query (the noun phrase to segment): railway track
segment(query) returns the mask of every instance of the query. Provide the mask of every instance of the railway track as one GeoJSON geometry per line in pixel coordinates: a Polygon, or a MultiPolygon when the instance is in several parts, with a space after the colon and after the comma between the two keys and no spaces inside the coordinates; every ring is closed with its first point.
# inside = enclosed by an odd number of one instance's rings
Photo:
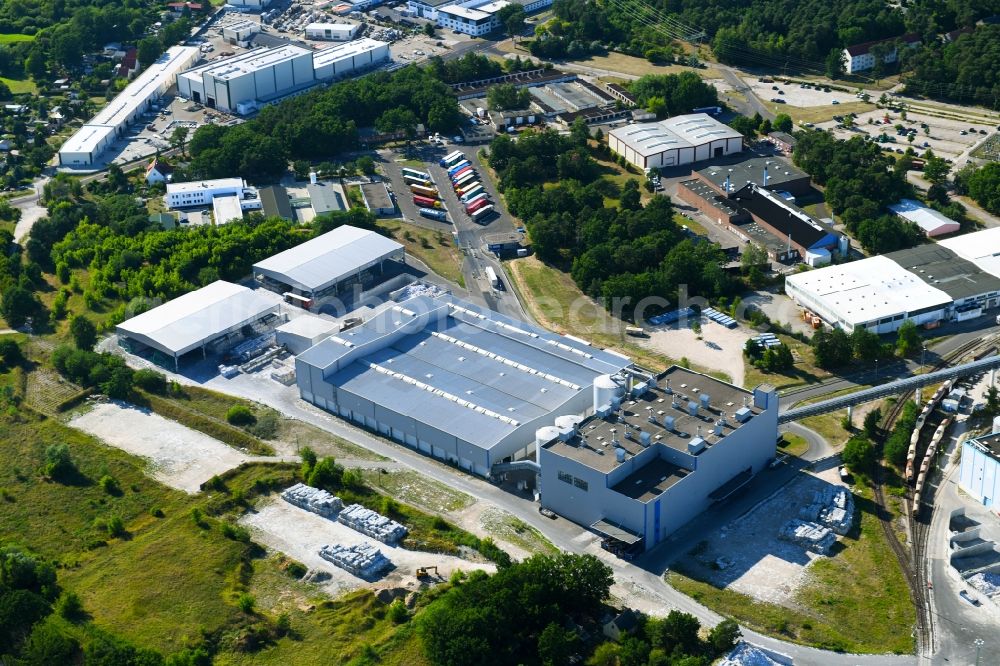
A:
{"type": "MultiPolygon", "coordinates": [[[[918,614],[914,635],[916,639],[918,655],[931,655],[933,651],[932,613],[930,603],[930,584],[925,559],[927,542],[933,507],[933,499],[926,491],[920,506],[913,506],[914,497],[910,488],[904,500],[904,512],[911,543],[908,547],[900,540],[893,526],[894,521],[886,500],[884,485],[885,481],[885,466],[878,464],[873,479],[874,498],[878,509],[879,522],[887,540],[909,584],[911,597],[918,614]]],[[[976,339],[956,349],[936,363],[932,370],[942,369],[969,355],[976,356],[984,350],[996,350],[992,340],[976,339]]],[[[883,432],[890,432],[907,402],[901,394],[883,419],[883,432]]],[[[878,446],[878,458],[882,456],[882,442],[878,446]]]]}

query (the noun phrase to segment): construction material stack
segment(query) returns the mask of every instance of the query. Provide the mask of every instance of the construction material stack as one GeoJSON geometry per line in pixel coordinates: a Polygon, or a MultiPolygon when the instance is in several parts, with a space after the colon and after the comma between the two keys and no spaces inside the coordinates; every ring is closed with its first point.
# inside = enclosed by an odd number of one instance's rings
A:
{"type": "Polygon", "coordinates": [[[341,499],[324,490],[311,487],[301,483],[297,483],[284,491],[281,496],[286,501],[301,508],[326,518],[333,520],[343,508],[343,503],[341,499]]]}
{"type": "Polygon", "coordinates": [[[364,534],[390,545],[398,543],[407,533],[407,529],[399,523],[381,515],[374,511],[366,508],[359,504],[354,504],[346,507],[338,516],[338,521],[364,534]]]}

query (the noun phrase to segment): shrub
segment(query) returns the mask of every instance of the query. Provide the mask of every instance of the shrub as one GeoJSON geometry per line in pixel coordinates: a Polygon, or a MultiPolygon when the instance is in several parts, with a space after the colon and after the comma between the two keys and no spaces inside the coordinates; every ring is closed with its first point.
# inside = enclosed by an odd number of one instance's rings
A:
{"type": "Polygon", "coordinates": [[[276,438],[278,434],[280,425],[280,420],[278,416],[275,412],[268,410],[256,418],[256,422],[246,427],[247,431],[258,438],[272,440],[276,438]]]}
{"type": "Polygon", "coordinates": [[[56,611],[63,618],[71,621],[82,617],[84,615],[82,602],[77,594],[71,591],[66,591],[59,599],[56,605],[56,611]]]}
{"type": "Polygon", "coordinates": [[[119,516],[115,515],[107,520],[106,527],[108,535],[114,538],[118,537],[119,538],[125,536],[127,533],[122,520],[119,516]]]}
{"type": "Polygon", "coordinates": [[[234,541],[245,543],[249,543],[251,539],[249,531],[244,527],[227,522],[221,522],[220,530],[223,536],[234,541]]]}
{"type": "Polygon", "coordinates": [[[243,405],[234,405],[226,411],[226,419],[228,423],[238,426],[248,426],[256,423],[256,418],[251,410],[247,407],[243,405]]]}
{"type": "Polygon", "coordinates": [[[133,376],[133,382],[137,387],[149,392],[164,395],[167,391],[167,381],[165,376],[161,373],[151,369],[142,369],[135,372],[133,376]]]}
{"type": "Polygon", "coordinates": [[[296,579],[300,579],[305,576],[308,570],[306,566],[299,562],[293,562],[295,561],[289,563],[285,569],[288,575],[296,579]]]}
{"type": "Polygon", "coordinates": [[[390,605],[388,611],[388,618],[395,624],[401,624],[409,619],[409,614],[407,609],[402,600],[396,598],[390,605]]]}
{"type": "Polygon", "coordinates": [[[870,474],[873,470],[876,462],[874,447],[869,439],[863,436],[854,436],[846,444],[842,454],[842,460],[852,472],[866,474],[870,474]]]}
{"type": "Polygon", "coordinates": [[[237,599],[237,606],[244,613],[249,615],[254,613],[254,610],[256,601],[254,596],[248,593],[241,593],[237,599]]]}
{"type": "Polygon", "coordinates": [[[55,480],[64,480],[76,471],[76,467],[71,458],[68,446],[64,444],[53,444],[46,448],[44,472],[46,476],[55,480]]]}
{"type": "Polygon", "coordinates": [[[150,515],[157,518],[161,518],[166,517],[162,509],[158,507],[152,507],[149,511],[150,515]]]}
{"type": "Polygon", "coordinates": [[[204,514],[201,508],[197,507],[193,507],[190,512],[191,518],[195,525],[203,529],[207,529],[208,525],[204,518],[204,514]]]}
{"type": "Polygon", "coordinates": [[[104,492],[110,495],[117,496],[122,494],[121,489],[116,479],[109,475],[104,475],[98,483],[104,492]]]}

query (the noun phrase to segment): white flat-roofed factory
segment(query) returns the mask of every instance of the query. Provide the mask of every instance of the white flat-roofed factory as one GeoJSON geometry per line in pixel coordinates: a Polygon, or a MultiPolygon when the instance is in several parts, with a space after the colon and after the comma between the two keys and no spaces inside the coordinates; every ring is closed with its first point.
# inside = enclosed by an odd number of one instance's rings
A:
{"type": "Polygon", "coordinates": [[[977,318],[1000,304],[1000,228],[994,228],[883,255],[788,276],[785,280],[785,291],[795,302],[827,323],[849,332],[860,326],[879,334],[895,332],[906,320],[931,328],[948,321],[964,321],[977,318]]]}
{"type": "Polygon", "coordinates": [[[175,46],[169,48],[158,60],[151,64],[101,111],[66,141],[59,150],[59,166],[84,168],[93,167],[108,147],[124,136],[129,126],[152,107],[153,103],[174,85],[180,72],[191,66],[198,59],[199,51],[197,47],[175,46]]]}
{"type": "Polygon", "coordinates": [[[304,31],[306,39],[332,41],[349,41],[353,39],[359,30],[360,25],[352,23],[311,23],[306,25],[304,31]]]}
{"type": "Polygon", "coordinates": [[[614,128],[609,133],[609,147],[617,154],[624,156],[627,161],[642,169],[678,166],[738,153],[743,150],[743,138],[740,133],[708,115],[703,113],[677,116],[657,122],[632,124],[614,128]]]}
{"type": "Polygon", "coordinates": [[[178,77],[178,93],[208,107],[240,115],[248,114],[265,105],[309,89],[317,84],[365,71],[388,60],[390,56],[387,43],[365,38],[314,52],[291,43],[271,48],[259,48],[232,57],[216,60],[185,72],[178,77]]]}
{"type": "Polygon", "coordinates": [[[594,379],[632,365],[626,358],[449,297],[416,296],[384,310],[360,326],[330,336],[296,358],[296,375],[302,399],[378,432],[408,446],[482,476],[488,476],[494,464],[510,458],[533,458],[534,431],[560,414],[585,414],[591,405],[594,379]]]}

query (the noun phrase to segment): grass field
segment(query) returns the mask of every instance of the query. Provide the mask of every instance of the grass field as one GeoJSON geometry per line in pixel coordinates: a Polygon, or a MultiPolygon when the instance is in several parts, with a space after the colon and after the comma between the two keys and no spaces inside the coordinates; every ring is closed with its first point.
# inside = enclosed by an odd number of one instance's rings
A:
{"type": "MultiPolygon", "coordinates": [[[[581,337],[600,347],[609,347],[632,358],[638,364],[656,371],[677,363],[675,359],[627,341],[624,331],[625,323],[612,317],[604,308],[582,293],[569,275],[544,264],[534,256],[505,262],[504,266],[511,283],[520,294],[529,296],[521,299],[534,319],[545,328],[561,333],[567,333],[581,337]]],[[[702,371],[722,379],[727,379],[717,372],[711,372],[692,366],[693,370],[702,371]]]]}
{"type": "Polygon", "coordinates": [[[782,445],[778,447],[778,452],[791,456],[799,457],[809,450],[809,446],[808,441],[800,435],[791,432],[787,432],[782,435],[782,445]]]}
{"type": "Polygon", "coordinates": [[[540,531],[511,514],[498,509],[489,509],[482,515],[482,522],[489,534],[494,535],[530,553],[538,553],[553,555],[561,552],[540,531]]]}
{"type": "Polygon", "coordinates": [[[758,602],[742,594],[718,588],[676,572],[669,573],[667,580],[671,585],[713,609],[758,631],[796,642],[837,651],[910,653],[913,649],[912,629],[915,617],[906,582],[878,524],[874,504],[869,497],[855,496],[860,522],[843,540],[844,548],[833,557],[817,559],[807,570],[807,579],[794,600],[795,610],[774,604],[758,602]]]}
{"type": "Polygon", "coordinates": [[[25,93],[32,94],[37,94],[38,91],[35,83],[29,79],[13,79],[2,77],[0,77],[0,81],[7,85],[13,94],[21,94],[25,93]]]}
{"type": "Polygon", "coordinates": [[[432,479],[425,477],[414,471],[393,471],[386,473],[376,470],[364,470],[363,475],[366,483],[383,493],[403,502],[437,513],[444,513],[458,511],[471,505],[475,500],[469,495],[432,479]]]}
{"type": "Polygon", "coordinates": [[[873,104],[860,101],[847,102],[836,105],[827,105],[811,107],[799,107],[786,104],[778,104],[762,99],[762,104],[775,113],[787,113],[795,123],[803,123],[808,122],[817,123],[831,120],[834,115],[846,115],[852,113],[861,113],[875,109],[873,104]]]}
{"type": "MultiPolygon", "coordinates": [[[[589,58],[568,62],[571,64],[630,75],[637,77],[649,74],[661,74],[679,73],[683,71],[692,71],[707,79],[717,79],[722,78],[721,72],[710,65],[704,68],[695,68],[678,65],[656,65],[643,58],[639,58],[615,52],[609,52],[605,55],[587,57],[589,58]]],[[[530,52],[525,48],[519,45],[515,47],[508,40],[498,43],[497,48],[508,53],[515,53],[525,57],[530,57],[530,52]]]]}
{"type": "Polygon", "coordinates": [[[5,33],[0,35],[0,45],[33,41],[36,36],[17,33],[5,33]]]}
{"type": "Polygon", "coordinates": [[[745,359],[745,386],[752,387],[764,382],[769,383],[780,390],[817,383],[833,376],[830,372],[821,369],[814,365],[812,350],[810,346],[793,337],[785,335],[778,335],[779,339],[791,349],[796,364],[790,372],[765,372],[755,367],[745,359]]]}
{"type": "Polygon", "coordinates": [[[435,231],[394,219],[378,221],[379,226],[389,231],[394,239],[406,247],[406,251],[421,260],[433,271],[442,277],[463,287],[465,284],[461,269],[462,265],[462,256],[451,235],[450,230],[446,229],[435,231]]]}

